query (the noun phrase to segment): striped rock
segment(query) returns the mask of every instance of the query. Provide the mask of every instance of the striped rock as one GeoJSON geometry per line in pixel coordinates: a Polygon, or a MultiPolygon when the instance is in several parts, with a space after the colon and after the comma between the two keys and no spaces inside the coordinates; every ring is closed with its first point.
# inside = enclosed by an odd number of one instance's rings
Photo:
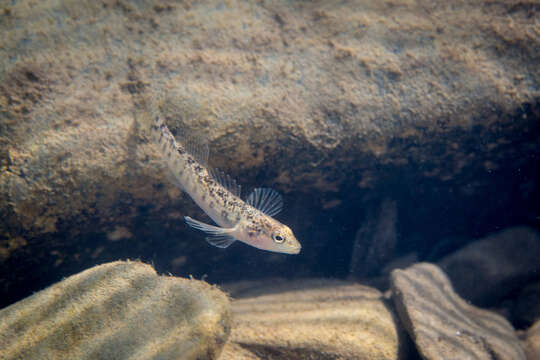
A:
{"type": "Polygon", "coordinates": [[[204,282],[165,276],[158,276],[152,266],[137,262],[119,262],[100,265],[68,278],[0,311],[0,360],[17,359],[179,359],[216,359],[228,337],[230,329],[230,306],[228,298],[224,293],[204,282]]]}
{"type": "Polygon", "coordinates": [[[397,320],[387,305],[382,295],[378,290],[355,283],[331,279],[311,279],[289,280],[271,279],[263,281],[247,281],[223,286],[236,298],[232,303],[234,318],[230,340],[226,345],[220,360],[319,359],[364,360],[391,360],[403,359],[407,349],[404,340],[406,334],[397,325],[397,320]]]}
{"type": "Polygon", "coordinates": [[[512,326],[502,317],[492,312],[475,307],[467,303],[455,293],[449,280],[442,270],[433,264],[425,263],[420,263],[403,270],[393,270],[391,277],[391,282],[394,304],[405,327],[416,344],[418,350],[423,359],[436,360],[465,360],[469,359],[482,360],[525,360],[525,355],[512,326]]]}

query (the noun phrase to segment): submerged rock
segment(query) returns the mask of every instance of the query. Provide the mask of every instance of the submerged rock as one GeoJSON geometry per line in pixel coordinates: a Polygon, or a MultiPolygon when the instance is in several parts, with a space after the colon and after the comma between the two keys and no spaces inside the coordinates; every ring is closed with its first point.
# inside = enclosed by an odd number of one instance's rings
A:
{"type": "Polygon", "coordinates": [[[510,310],[512,318],[512,323],[519,328],[526,328],[532,326],[540,317],[540,280],[523,287],[513,299],[510,303],[510,310]]]}
{"type": "Polygon", "coordinates": [[[475,241],[442,259],[439,263],[441,267],[449,276],[456,291],[463,297],[479,305],[493,305],[498,300],[510,293],[523,287],[530,281],[538,277],[540,269],[540,236],[534,229],[526,227],[515,227],[491,235],[483,239],[475,241]]]}
{"type": "Polygon", "coordinates": [[[534,324],[534,325],[530,327],[526,333],[526,340],[525,347],[527,355],[527,360],[535,360],[540,359],[540,318],[534,324]]]}
{"type": "Polygon", "coordinates": [[[349,277],[364,279],[367,277],[377,275],[386,264],[394,255],[396,245],[398,240],[397,229],[398,214],[396,201],[389,199],[384,199],[378,209],[369,214],[367,219],[363,223],[356,233],[351,258],[349,269],[349,277]]]}
{"type": "Polygon", "coordinates": [[[414,342],[421,356],[426,360],[460,360],[467,359],[490,360],[495,358],[499,360],[525,360],[525,354],[511,324],[498,314],[472,306],[467,303],[455,293],[450,282],[444,273],[435,265],[427,263],[420,263],[404,270],[396,270],[392,272],[391,280],[393,299],[401,320],[414,342]]]}
{"type": "Polygon", "coordinates": [[[398,359],[404,352],[401,333],[392,314],[378,290],[349,282],[326,279],[306,279],[296,281],[270,280],[262,282],[245,282],[225,286],[236,298],[233,302],[233,328],[230,341],[225,347],[221,360],[289,359],[318,359],[385,360],[398,359]]]}
{"type": "Polygon", "coordinates": [[[154,269],[149,265],[138,262],[123,262],[119,261],[97,266],[62,281],[0,311],[0,358],[4,360],[27,359],[126,359],[130,358],[145,359],[217,359],[230,331],[230,305],[227,296],[216,288],[199,281],[157,275],[154,269]]]}

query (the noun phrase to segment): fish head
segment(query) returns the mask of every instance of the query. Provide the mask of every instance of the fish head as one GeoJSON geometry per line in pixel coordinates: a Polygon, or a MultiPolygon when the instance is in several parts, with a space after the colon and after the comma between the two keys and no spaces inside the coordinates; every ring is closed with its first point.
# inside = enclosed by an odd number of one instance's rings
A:
{"type": "Polygon", "coordinates": [[[269,251],[290,254],[298,254],[301,249],[301,245],[294,235],[292,231],[288,226],[283,224],[269,216],[264,216],[246,223],[243,228],[242,235],[238,238],[248,244],[261,249],[269,251]]]}

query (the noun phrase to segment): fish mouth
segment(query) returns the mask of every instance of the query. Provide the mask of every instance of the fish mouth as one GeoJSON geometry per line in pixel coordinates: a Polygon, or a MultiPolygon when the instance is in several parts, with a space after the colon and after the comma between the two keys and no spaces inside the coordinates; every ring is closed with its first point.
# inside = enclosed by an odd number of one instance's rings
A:
{"type": "Polygon", "coordinates": [[[296,254],[300,253],[301,249],[301,246],[297,247],[289,248],[287,252],[289,254],[296,254]]]}

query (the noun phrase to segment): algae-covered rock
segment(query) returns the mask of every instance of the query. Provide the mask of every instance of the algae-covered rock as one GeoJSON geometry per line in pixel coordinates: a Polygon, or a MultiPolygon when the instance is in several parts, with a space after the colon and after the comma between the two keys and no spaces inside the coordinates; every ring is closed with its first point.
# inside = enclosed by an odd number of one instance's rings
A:
{"type": "Polygon", "coordinates": [[[213,163],[254,180],[258,176],[289,191],[301,186],[307,191],[335,192],[354,172],[363,174],[354,181],[361,188],[372,188],[378,180],[377,164],[420,165],[425,177],[449,180],[472,168],[496,169],[510,152],[503,145],[513,141],[514,131],[527,125],[527,119],[510,120],[515,111],[538,100],[538,36],[527,6],[469,1],[449,6],[445,0],[396,3],[392,1],[232,3],[211,1],[164,4],[160,1],[43,1],[37,7],[16,1],[2,9],[0,59],[0,165],[7,170],[0,175],[0,194],[16,215],[15,219],[26,229],[39,234],[57,231],[58,223],[67,218],[91,215],[98,207],[103,217],[109,216],[122,191],[134,201],[166,201],[163,193],[154,194],[151,184],[164,179],[156,170],[150,147],[138,137],[136,120],[144,116],[140,98],[165,97],[171,130],[184,126],[203,133],[212,143],[213,163]],[[476,147],[460,146],[482,136],[483,144],[476,147]]]}
{"type": "Polygon", "coordinates": [[[393,314],[385,304],[381,294],[378,290],[350,282],[328,279],[307,279],[295,281],[273,280],[258,282],[246,282],[225,286],[236,298],[233,302],[233,328],[230,341],[225,347],[221,360],[273,359],[320,359],[383,360],[400,359],[404,349],[400,331],[396,324],[393,314]]]}
{"type": "Polygon", "coordinates": [[[494,359],[503,360],[525,360],[525,354],[511,324],[501,316],[490,311],[478,308],[467,303],[455,293],[449,280],[442,270],[435,265],[427,263],[420,263],[403,270],[393,270],[391,277],[393,299],[401,320],[414,342],[422,358],[426,360],[458,360],[467,359],[490,360],[494,359]]]}
{"type": "Polygon", "coordinates": [[[230,331],[230,304],[227,296],[216,288],[199,281],[157,275],[152,266],[137,262],[123,262],[119,261],[97,266],[62,281],[0,311],[0,356],[1,360],[33,359],[217,359],[230,331]]]}

